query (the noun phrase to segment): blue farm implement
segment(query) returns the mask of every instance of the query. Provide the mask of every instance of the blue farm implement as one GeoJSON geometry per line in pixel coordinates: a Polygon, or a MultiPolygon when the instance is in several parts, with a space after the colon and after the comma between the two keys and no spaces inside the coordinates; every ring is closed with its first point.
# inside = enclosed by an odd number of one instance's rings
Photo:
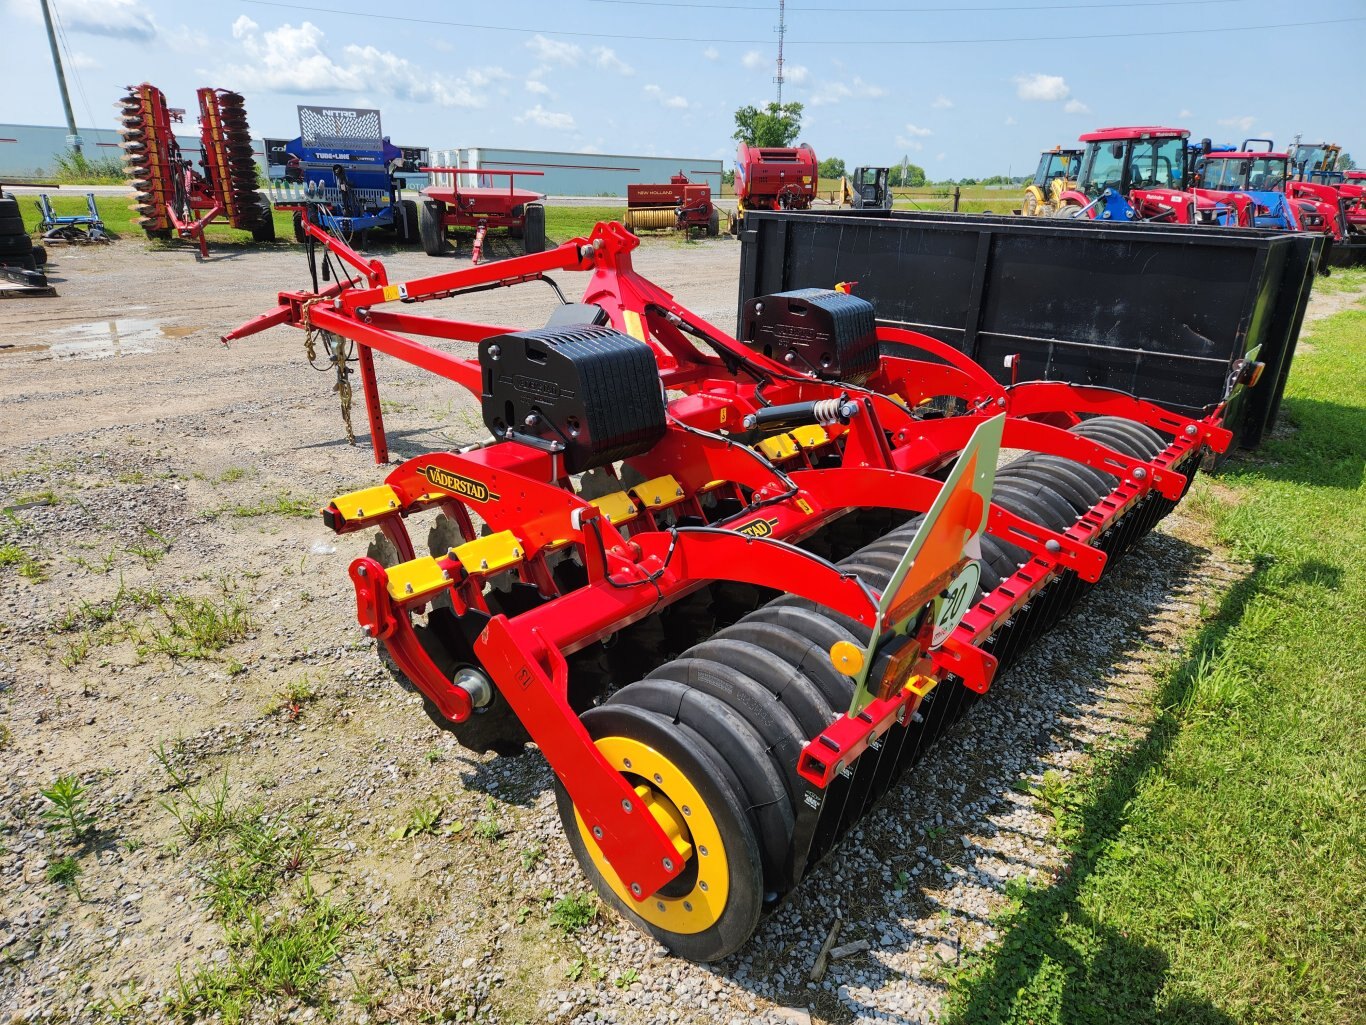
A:
{"type": "Polygon", "coordinates": [[[303,226],[305,218],[337,237],[364,249],[370,231],[388,232],[399,243],[413,245],[419,240],[416,201],[401,197],[407,182],[398,173],[404,162],[404,151],[383,135],[379,110],[301,105],[297,107],[301,135],[285,145],[286,173],[284,181],[272,181],[271,195],[277,209],[293,210],[295,239],[303,243],[307,236],[303,226]]]}
{"type": "Polygon", "coordinates": [[[40,222],[37,229],[45,242],[109,242],[113,240],[99,214],[93,193],[86,193],[87,214],[56,215],[47,194],[42,192],[36,202],[40,215],[40,222]]]}

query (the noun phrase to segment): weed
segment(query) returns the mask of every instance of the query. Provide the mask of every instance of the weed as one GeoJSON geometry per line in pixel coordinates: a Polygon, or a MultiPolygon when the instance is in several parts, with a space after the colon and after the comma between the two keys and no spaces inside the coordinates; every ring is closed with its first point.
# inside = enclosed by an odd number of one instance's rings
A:
{"type": "Polygon", "coordinates": [[[573,982],[577,982],[582,976],[587,966],[586,961],[581,958],[573,960],[566,972],[566,978],[573,982]]]}
{"type": "Polygon", "coordinates": [[[299,716],[304,706],[316,700],[318,695],[307,675],[290,682],[280,689],[265,709],[266,715],[273,715],[284,710],[289,721],[295,721],[299,716]]]}
{"type": "Polygon", "coordinates": [[[61,497],[55,492],[49,489],[23,494],[15,501],[14,508],[37,506],[54,506],[61,503],[61,497]]]}
{"type": "Polygon", "coordinates": [[[82,900],[77,882],[82,870],[76,858],[72,856],[65,856],[49,862],[46,869],[45,875],[48,882],[60,884],[69,888],[82,900]]]}
{"type": "Polygon", "coordinates": [[[59,658],[61,665],[68,670],[73,669],[87,658],[93,646],[94,637],[89,630],[83,632],[68,642],[65,652],[59,658]]]}
{"type": "Polygon", "coordinates": [[[251,628],[250,618],[243,603],[235,597],[226,597],[222,600],[184,596],[175,596],[156,604],[166,620],[166,627],[150,629],[139,647],[139,652],[153,651],[175,658],[203,659],[245,636],[251,628]]]}
{"type": "Polygon", "coordinates": [[[150,569],[159,563],[169,551],[168,545],[140,544],[126,545],[125,551],[143,561],[145,567],[150,569]]]}
{"type": "Polygon", "coordinates": [[[412,808],[406,821],[390,831],[390,836],[395,839],[402,839],[436,832],[441,820],[442,809],[439,802],[434,799],[429,799],[420,803],[412,808]]]}
{"type": "Polygon", "coordinates": [[[131,979],[122,986],[108,995],[104,1000],[92,1005],[91,1010],[101,1013],[117,1025],[138,1020],[142,1017],[141,1008],[147,997],[141,992],[139,980],[131,979]]]}
{"type": "Polygon", "coordinates": [[[40,817],[52,824],[55,828],[68,830],[73,839],[80,838],[96,821],[85,809],[86,789],[74,775],[62,775],[50,787],[39,790],[51,806],[43,810],[40,817]]]}
{"type": "Polygon", "coordinates": [[[235,658],[230,658],[223,668],[229,677],[234,677],[242,674],[246,672],[246,666],[241,662],[235,658]]]}
{"type": "Polygon", "coordinates": [[[524,870],[530,872],[545,858],[545,847],[540,844],[536,844],[521,851],[521,863],[524,870]]]}
{"type": "Polygon", "coordinates": [[[11,543],[0,545],[0,569],[15,567],[20,575],[31,580],[40,581],[45,578],[46,572],[43,566],[19,546],[11,543]]]}
{"type": "Polygon", "coordinates": [[[502,827],[496,820],[488,818],[481,818],[476,824],[473,831],[478,838],[487,842],[493,842],[500,838],[503,833],[502,827]]]}
{"type": "Polygon", "coordinates": [[[99,575],[106,575],[113,571],[116,555],[115,550],[110,550],[95,563],[83,557],[78,556],[71,559],[72,563],[92,573],[99,575]]]}
{"type": "Polygon", "coordinates": [[[11,730],[7,724],[0,723],[0,751],[8,749],[11,745],[13,741],[13,735],[11,730]]]}
{"type": "Polygon", "coordinates": [[[250,504],[239,504],[209,513],[211,519],[224,512],[236,518],[250,518],[269,515],[279,515],[291,517],[314,518],[318,512],[318,504],[316,500],[294,497],[282,492],[250,504]]]}
{"type": "Polygon", "coordinates": [[[627,989],[640,978],[638,970],[634,968],[630,968],[614,979],[614,986],[619,989],[627,989]]]}
{"type": "Polygon", "coordinates": [[[441,750],[436,748],[431,748],[423,755],[424,759],[428,765],[433,765],[443,760],[444,756],[441,750]]]}
{"type": "Polygon", "coordinates": [[[118,473],[115,478],[118,483],[134,485],[141,484],[147,480],[146,475],[141,471],[133,470],[118,473]]]}
{"type": "Polygon", "coordinates": [[[249,471],[244,468],[238,467],[230,467],[217,478],[220,483],[234,483],[248,476],[249,471]]]}
{"type": "Polygon", "coordinates": [[[566,935],[576,933],[589,925],[596,919],[598,912],[598,904],[590,892],[562,897],[550,909],[550,920],[552,925],[566,935]]]}

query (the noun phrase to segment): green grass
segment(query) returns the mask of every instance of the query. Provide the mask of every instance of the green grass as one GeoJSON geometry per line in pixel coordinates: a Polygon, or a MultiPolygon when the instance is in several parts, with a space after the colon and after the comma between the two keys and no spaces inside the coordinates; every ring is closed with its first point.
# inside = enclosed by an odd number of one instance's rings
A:
{"type": "Polygon", "coordinates": [[[1046,796],[1072,857],[1066,871],[1048,887],[1018,888],[1001,920],[1003,942],[970,961],[952,981],[946,1020],[953,1023],[1184,1023],[1227,1025],[1234,1022],[1339,1025],[1366,1020],[1366,814],[1366,762],[1361,753],[1366,730],[1366,563],[1360,555],[1366,531],[1366,367],[1359,354],[1366,337],[1366,309],[1358,307],[1314,325],[1294,364],[1276,438],[1226,463],[1217,485],[1198,480],[1188,506],[1218,544],[1250,563],[1252,570],[1228,591],[1162,684],[1151,729],[1135,746],[1099,755],[1090,771],[1046,796]]]}

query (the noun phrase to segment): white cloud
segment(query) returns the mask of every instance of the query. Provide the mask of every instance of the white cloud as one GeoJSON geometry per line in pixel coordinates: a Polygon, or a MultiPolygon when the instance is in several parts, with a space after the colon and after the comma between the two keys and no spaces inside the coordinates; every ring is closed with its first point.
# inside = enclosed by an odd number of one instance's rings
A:
{"type": "Polygon", "coordinates": [[[1256,120],[1254,116],[1236,116],[1224,119],[1219,119],[1218,123],[1223,126],[1237,128],[1242,131],[1250,131],[1253,127],[1256,120]]]}
{"type": "Polygon", "coordinates": [[[243,14],[233,23],[232,32],[247,60],[242,64],[226,66],[221,72],[235,87],[285,93],[358,93],[369,103],[375,95],[452,107],[483,107],[487,99],[479,90],[496,79],[509,77],[501,68],[474,69],[459,77],[429,71],[391,52],[371,46],[346,45],[341,49],[342,59],[334,59],[324,47],[325,33],[307,20],[297,27],[288,24],[263,32],[253,20],[243,14]]]}
{"type": "Polygon", "coordinates": [[[1062,76],[1034,73],[1027,75],[1019,75],[1014,78],[1017,90],[1017,95],[1021,100],[1032,101],[1054,102],[1067,99],[1071,92],[1062,76]]]}
{"type": "Polygon", "coordinates": [[[947,154],[945,152],[941,152],[936,154],[934,158],[937,161],[942,161],[946,158],[947,154]]]}
{"type": "Polygon", "coordinates": [[[528,92],[540,95],[550,95],[551,90],[545,83],[537,79],[529,79],[524,82],[524,87],[528,92]]]}
{"type": "Polygon", "coordinates": [[[768,65],[767,58],[755,50],[749,50],[741,57],[741,63],[746,69],[753,70],[758,70],[768,65]]]}
{"type": "MultiPolygon", "coordinates": [[[[64,0],[58,13],[63,27],[70,32],[142,42],[149,42],[157,37],[159,28],[149,8],[139,0],[64,0]]],[[[19,9],[32,21],[41,23],[41,12],[37,0],[21,0],[18,4],[6,5],[19,9]]]]}
{"type": "Polygon", "coordinates": [[[97,70],[102,68],[103,66],[97,59],[81,51],[77,51],[71,54],[70,63],[70,67],[76,70],[97,70]]]}
{"type": "Polygon", "coordinates": [[[784,76],[786,80],[795,84],[803,84],[809,79],[809,70],[806,66],[798,64],[787,64],[784,68],[784,76]]]}
{"type": "Polygon", "coordinates": [[[952,100],[942,95],[935,97],[935,99],[931,104],[932,109],[951,109],[955,106],[952,100]]]}
{"type": "Polygon", "coordinates": [[[1012,116],[1007,116],[1004,122],[1005,126],[1013,126],[1017,124],[1016,119],[1012,116]]]}
{"type": "Polygon", "coordinates": [[[1193,117],[1194,113],[1188,109],[1183,109],[1178,113],[1177,117],[1183,119],[1193,117]]]}
{"type": "Polygon", "coordinates": [[[887,91],[882,87],[867,82],[856,76],[850,83],[838,82],[829,82],[818,88],[811,97],[811,103],[815,106],[836,104],[844,100],[853,98],[866,99],[878,98],[886,95],[887,91]]]}
{"type": "Polygon", "coordinates": [[[717,61],[720,56],[720,51],[715,47],[708,47],[702,52],[702,56],[709,61],[717,61]]]}
{"type": "Polygon", "coordinates": [[[583,49],[575,43],[554,40],[538,34],[524,44],[543,62],[571,66],[577,65],[583,57],[583,49]]]}
{"type": "Polygon", "coordinates": [[[587,154],[591,155],[596,154],[602,154],[603,152],[597,145],[588,144],[578,148],[576,152],[583,154],[587,154]]]}
{"type": "Polygon", "coordinates": [[[912,123],[906,123],[904,130],[908,137],[928,137],[934,133],[929,129],[918,126],[912,123]]]}
{"type": "Polygon", "coordinates": [[[1087,114],[1091,112],[1090,107],[1078,99],[1072,98],[1064,106],[1064,112],[1068,114],[1087,114]]]}
{"type": "Polygon", "coordinates": [[[575,122],[573,115],[545,110],[539,103],[534,107],[528,110],[516,119],[519,123],[530,123],[543,128],[564,131],[574,130],[575,122]]]}
{"type": "Polygon", "coordinates": [[[680,95],[668,95],[660,86],[653,84],[647,84],[643,91],[649,97],[667,108],[676,109],[687,109],[690,105],[688,100],[680,95]]]}
{"type": "Polygon", "coordinates": [[[597,67],[604,70],[614,71],[625,76],[634,75],[635,69],[620,59],[612,49],[605,47],[595,47],[593,53],[597,67]]]}

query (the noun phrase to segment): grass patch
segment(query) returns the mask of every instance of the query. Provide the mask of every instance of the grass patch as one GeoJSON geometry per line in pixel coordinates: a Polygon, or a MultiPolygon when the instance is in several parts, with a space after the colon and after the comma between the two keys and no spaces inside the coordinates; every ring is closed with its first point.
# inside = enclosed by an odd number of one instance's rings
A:
{"type": "Polygon", "coordinates": [[[601,221],[619,221],[624,218],[626,210],[625,205],[583,206],[563,206],[547,205],[546,210],[546,232],[548,240],[558,244],[579,237],[588,237],[596,224],[601,221]]]}
{"type": "Polygon", "coordinates": [[[156,605],[165,620],[164,625],[149,627],[139,648],[140,652],[157,652],[172,658],[205,659],[245,636],[251,630],[251,621],[244,604],[236,597],[226,596],[222,599],[174,596],[156,605]]]}
{"type": "Polygon", "coordinates": [[[1358,308],[1313,325],[1313,349],[1295,360],[1281,416],[1294,429],[1227,463],[1217,481],[1197,481],[1197,493],[1218,494],[1193,506],[1206,532],[1254,566],[1226,595],[1162,685],[1152,728],[1133,747],[1101,754],[1056,803],[1070,854],[1067,870],[1049,886],[1013,889],[1001,944],[970,960],[952,981],[945,1020],[954,1023],[1180,1023],[1287,1022],[1338,1025],[1366,1020],[1366,941],[1358,909],[1366,906],[1366,761],[1359,756],[1366,725],[1362,683],[1366,675],[1366,567],[1359,555],[1366,532],[1366,367],[1358,356],[1366,333],[1366,311],[1358,308]]]}
{"type": "Polygon", "coordinates": [[[295,1001],[319,1005],[330,1015],[332,1007],[324,988],[332,968],[346,948],[346,935],[364,920],[360,910],[317,893],[312,882],[325,852],[309,827],[291,824],[285,814],[270,815],[259,800],[235,801],[226,778],[194,788],[175,756],[162,745],[155,754],[168,778],[173,793],[162,805],[173,814],[183,842],[194,855],[205,902],[223,925],[229,952],[227,964],[177,970],[177,985],[167,999],[167,1011],[185,1021],[218,1016],[225,1022],[239,1022],[259,1005],[295,1001]]]}
{"type": "Polygon", "coordinates": [[[566,935],[575,933],[589,926],[597,917],[599,905],[593,895],[587,892],[561,897],[550,909],[550,919],[551,925],[566,935]]]}
{"type": "Polygon", "coordinates": [[[264,497],[251,504],[240,504],[213,511],[208,514],[210,520],[225,513],[236,518],[250,518],[271,515],[277,515],[311,519],[318,515],[319,506],[316,500],[291,496],[282,492],[271,496],[264,497]]]}
{"type": "Polygon", "coordinates": [[[0,544],[0,570],[15,568],[19,575],[27,579],[37,582],[46,579],[46,570],[43,564],[31,556],[15,543],[0,544]]]}

